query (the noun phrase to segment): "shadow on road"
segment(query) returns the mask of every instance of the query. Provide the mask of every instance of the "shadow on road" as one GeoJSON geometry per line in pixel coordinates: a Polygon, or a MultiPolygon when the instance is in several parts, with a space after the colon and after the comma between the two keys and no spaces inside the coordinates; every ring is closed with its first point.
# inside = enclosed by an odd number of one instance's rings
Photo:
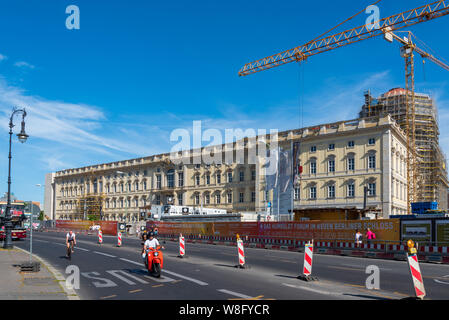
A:
{"type": "Polygon", "coordinates": [[[394,300],[392,299],[376,296],[372,296],[357,294],[353,294],[343,293],[342,295],[346,296],[350,296],[354,297],[370,299],[379,300],[394,300]]]}
{"type": "Polygon", "coordinates": [[[281,275],[276,275],[274,276],[280,277],[292,279],[297,279],[298,277],[297,276],[293,276],[281,275]]]}

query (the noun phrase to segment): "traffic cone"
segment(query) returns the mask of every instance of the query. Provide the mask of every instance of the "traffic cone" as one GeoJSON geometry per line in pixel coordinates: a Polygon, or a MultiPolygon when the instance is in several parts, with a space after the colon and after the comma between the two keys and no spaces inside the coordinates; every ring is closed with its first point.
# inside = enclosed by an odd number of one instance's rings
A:
{"type": "Polygon", "coordinates": [[[313,238],[311,243],[310,240],[305,246],[304,255],[303,274],[299,275],[297,278],[301,280],[308,281],[314,281],[318,280],[318,278],[311,275],[312,273],[313,253],[313,238]]]}

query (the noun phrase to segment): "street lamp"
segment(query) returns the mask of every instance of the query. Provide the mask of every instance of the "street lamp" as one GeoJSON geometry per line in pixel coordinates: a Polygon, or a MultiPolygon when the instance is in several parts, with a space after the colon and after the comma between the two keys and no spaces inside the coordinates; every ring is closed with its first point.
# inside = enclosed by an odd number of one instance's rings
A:
{"type": "Polygon", "coordinates": [[[14,115],[19,114],[17,113],[22,113],[21,132],[17,135],[20,142],[22,143],[26,142],[26,141],[29,136],[25,133],[25,121],[26,113],[25,109],[21,109],[13,108],[12,114],[10,118],[9,127],[10,128],[9,133],[10,137],[9,138],[9,154],[8,159],[9,157],[8,178],[8,184],[7,203],[5,216],[4,220],[5,232],[5,239],[3,249],[12,249],[13,247],[11,234],[13,226],[11,219],[11,201],[10,197],[11,191],[11,161],[12,155],[11,157],[12,134],[13,134],[12,129],[14,127],[13,120],[14,115]]]}
{"type": "MultiPolygon", "coordinates": [[[[30,225],[30,264],[32,261],[32,244],[33,226],[33,217],[32,202],[31,204],[31,208],[30,225]]],[[[37,187],[41,187],[44,185],[38,184],[36,184],[37,187]]]]}

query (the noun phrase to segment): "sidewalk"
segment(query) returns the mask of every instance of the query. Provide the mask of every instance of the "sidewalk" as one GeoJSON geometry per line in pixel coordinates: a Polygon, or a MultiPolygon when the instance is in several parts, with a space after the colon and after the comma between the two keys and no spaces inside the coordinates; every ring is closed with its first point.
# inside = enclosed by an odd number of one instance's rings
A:
{"type": "Polygon", "coordinates": [[[29,262],[29,254],[21,249],[14,247],[14,249],[7,250],[0,247],[0,300],[78,300],[79,298],[73,290],[69,290],[65,288],[65,279],[47,263],[33,255],[33,262],[40,262],[40,271],[36,272],[22,272],[20,266],[24,262],[29,262]]]}

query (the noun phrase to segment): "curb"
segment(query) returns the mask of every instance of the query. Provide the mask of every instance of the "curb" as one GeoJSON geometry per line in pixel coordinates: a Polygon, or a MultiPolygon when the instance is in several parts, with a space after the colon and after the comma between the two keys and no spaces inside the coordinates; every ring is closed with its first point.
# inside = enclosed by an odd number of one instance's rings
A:
{"type": "MultiPolygon", "coordinates": [[[[66,293],[68,300],[80,300],[80,298],[73,289],[69,288],[66,287],[66,280],[59,271],[58,271],[54,268],[44,259],[34,254],[32,254],[33,257],[40,261],[47,270],[55,277],[58,283],[65,293],[66,293]]],[[[15,248],[28,254],[30,252],[23,249],[16,246],[13,247],[15,248]]]]}

